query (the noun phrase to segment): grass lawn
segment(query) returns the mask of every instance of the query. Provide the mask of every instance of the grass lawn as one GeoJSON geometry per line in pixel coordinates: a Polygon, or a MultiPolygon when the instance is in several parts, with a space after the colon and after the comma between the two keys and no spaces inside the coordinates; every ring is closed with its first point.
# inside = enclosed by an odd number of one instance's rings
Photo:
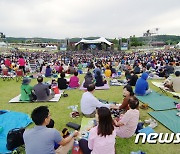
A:
{"type": "MultiPolygon", "coordinates": [[[[55,122],[55,126],[58,130],[62,130],[69,121],[74,122],[80,124],[81,122],[82,114],[79,118],[73,119],[69,115],[71,111],[68,107],[68,106],[73,105],[78,105],[79,107],[78,108],[80,112],[80,100],[83,93],[84,92],[77,89],[75,90],[66,90],[66,93],[70,96],[68,97],[62,97],[59,102],[55,103],[17,103],[11,104],[7,102],[12,98],[16,96],[20,93],[20,89],[21,81],[17,82],[14,80],[8,81],[4,81],[0,78],[0,109],[10,110],[14,111],[23,112],[29,114],[31,114],[32,110],[37,107],[42,105],[46,105],[49,107],[51,114],[52,118],[55,122]]],[[[142,143],[136,144],[134,143],[135,137],[131,137],[130,139],[122,139],[117,137],[116,142],[116,148],[117,154],[128,154],[132,151],[136,151],[141,150],[148,153],[149,154],[175,154],[180,153],[180,145],[178,144],[151,144],[145,143],[147,144],[140,144],[142,143]]],[[[117,102],[121,103],[123,98],[122,95],[122,86],[118,86],[120,87],[111,87],[110,90],[105,90],[95,91],[95,96],[99,98],[117,102]]],[[[144,110],[140,110],[140,120],[144,121],[145,119],[149,119],[150,117],[147,112],[152,111],[154,111],[152,109],[144,110]]],[[[158,122],[158,127],[155,128],[155,131],[159,133],[161,132],[166,133],[166,132],[171,133],[169,130],[159,123],[158,122]]],[[[36,79],[32,79],[31,81],[31,85],[35,85],[36,83],[36,79]]],[[[150,83],[150,87],[155,90],[158,90],[151,84],[151,80],[150,83]]],[[[80,75],[81,84],[82,83],[84,75],[80,75]]],[[[27,127],[32,127],[35,125],[33,124],[27,127]]],[[[46,82],[50,79],[45,79],[46,82]]],[[[22,153],[24,153],[23,150],[22,153]]]]}

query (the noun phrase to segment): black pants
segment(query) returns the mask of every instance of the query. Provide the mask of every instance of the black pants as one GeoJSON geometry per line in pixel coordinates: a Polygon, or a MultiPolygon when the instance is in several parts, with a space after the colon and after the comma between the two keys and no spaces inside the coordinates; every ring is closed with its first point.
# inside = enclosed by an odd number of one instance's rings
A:
{"type": "Polygon", "coordinates": [[[22,69],[25,75],[26,72],[25,71],[25,66],[19,66],[19,69],[22,69]]]}
{"type": "Polygon", "coordinates": [[[86,139],[83,139],[79,140],[79,146],[83,153],[84,154],[91,154],[91,151],[88,147],[88,141],[86,139]]]}

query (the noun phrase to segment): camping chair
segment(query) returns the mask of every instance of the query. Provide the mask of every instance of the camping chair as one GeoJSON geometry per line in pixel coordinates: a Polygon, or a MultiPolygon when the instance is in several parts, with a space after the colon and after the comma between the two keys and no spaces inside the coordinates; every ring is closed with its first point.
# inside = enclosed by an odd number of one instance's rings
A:
{"type": "Polygon", "coordinates": [[[8,69],[3,69],[2,72],[2,78],[4,82],[7,78],[7,80],[13,79],[13,77],[11,73],[12,72],[8,72],[8,69]]]}
{"type": "Polygon", "coordinates": [[[18,69],[17,71],[16,69],[16,82],[17,82],[22,79],[24,75],[22,69],[18,69]]]}
{"type": "Polygon", "coordinates": [[[160,92],[163,94],[166,94],[164,95],[168,96],[168,94],[165,88],[161,87],[157,87],[160,89],[157,91],[157,93],[160,92]]]}

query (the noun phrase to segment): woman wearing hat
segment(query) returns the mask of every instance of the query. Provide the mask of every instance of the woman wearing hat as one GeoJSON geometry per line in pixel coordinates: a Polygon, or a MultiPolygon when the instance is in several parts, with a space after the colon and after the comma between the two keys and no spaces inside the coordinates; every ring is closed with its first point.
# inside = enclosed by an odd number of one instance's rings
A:
{"type": "Polygon", "coordinates": [[[32,81],[30,79],[25,77],[25,79],[24,77],[22,82],[21,89],[21,93],[20,100],[23,101],[30,101],[30,97],[28,96],[30,95],[32,90],[32,86],[31,86],[28,84],[32,81]]]}

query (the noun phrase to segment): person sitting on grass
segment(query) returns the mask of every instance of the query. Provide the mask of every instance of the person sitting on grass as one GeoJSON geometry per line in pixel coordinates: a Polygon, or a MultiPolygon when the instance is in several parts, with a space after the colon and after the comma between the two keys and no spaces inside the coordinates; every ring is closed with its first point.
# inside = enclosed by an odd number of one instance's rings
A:
{"type": "Polygon", "coordinates": [[[61,89],[67,89],[68,85],[67,80],[65,78],[65,72],[63,72],[60,74],[61,78],[58,78],[58,88],[61,89]]]}
{"type": "Polygon", "coordinates": [[[43,78],[42,76],[38,76],[38,79],[37,77],[38,84],[36,84],[33,88],[34,91],[36,96],[37,96],[37,101],[48,101],[54,97],[54,93],[50,93],[49,86],[48,84],[44,84],[43,82],[43,78]]]}
{"type": "Polygon", "coordinates": [[[73,147],[74,139],[78,134],[78,132],[76,131],[70,135],[68,137],[64,138],[61,136],[59,131],[54,128],[48,128],[46,127],[49,123],[51,119],[51,116],[49,110],[47,106],[42,106],[35,108],[32,113],[31,116],[32,119],[35,124],[35,127],[30,129],[26,129],[24,133],[23,132],[23,137],[25,145],[25,148],[26,154],[57,154],[68,153],[69,150],[73,147]],[[56,143],[60,145],[55,151],[54,147],[54,144],[56,143]]]}
{"type": "Polygon", "coordinates": [[[86,88],[88,87],[88,85],[93,83],[93,77],[92,73],[88,71],[84,78],[85,78],[85,83],[84,81],[83,87],[86,88]]]}
{"type": "Polygon", "coordinates": [[[49,64],[48,64],[45,71],[45,77],[51,77],[52,73],[52,70],[49,64]]]}
{"type": "Polygon", "coordinates": [[[138,99],[134,96],[131,96],[128,101],[128,104],[130,108],[124,115],[121,115],[119,119],[114,119],[114,123],[116,127],[116,131],[117,133],[116,135],[122,138],[129,138],[134,134],[137,127],[137,126],[139,119],[139,111],[138,109],[139,103],[138,99]]]}
{"type": "Polygon", "coordinates": [[[28,84],[32,81],[28,78],[26,77],[24,78],[23,79],[21,87],[21,92],[20,101],[31,101],[29,95],[30,95],[33,88],[33,87],[28,84]]]}
{"type": "Polygon", "coordinates": [[[96,109],[98,107],[102,107],[113,108],[117,109],[118,107],[116,105],[112,104],[104,104],[99,101],[93,94],[95,90],[95,84],[92,84],[88,85],[87,89],[87,93],[86,91],[82,96],[80,106],[81,106],[81,110],[82,114],[86,117],[92,118],[95,117],[96,109]]]}
{"type": "Polygon", "coordinates": [[[131,86],[135,86],[138,79],[138,76],[133,72],[135,71],[131,71],[130,74],[131,75],[128,80],[128,84],[131,86]]]}
{"type": "Polygon", "coordinates": [[[168,88],[169,91],[170,89],[170,91],[179,93],[180,91],[180,71],[176,71],[175,74],[176,77],[174,77],[170,80],[166,79],[165,84],[164,82],[164,86],[168,88]]]}
{"type": "Polygon", "coordinates": [[[97,121],[98,125],[90,129],[88,140],[88,142],[86,139],[82,139],[79,141],[79,145],[81,149],[84,154],[103,154],[101,153],[108,154],[115,154],[115,141],[116,133],[115,129],[113,125],[113,120],[111,116],[111,113],[109,109],[105,107],[101,107],[97,109],[96,116],[97,121]]]}
{"type": "Polygon", "coordinates": [[[122,103],[119,108],[121,110],[122,109],[126,111],[129,110],[129,106],[128,102],[130,97],[135,95],[134,94],[132,87],[129,85],[125,85],[127,86],[124,86],[123,90],[123,94],[124,98],[122,103]]]}
{"type": "Polygon", "coordinates": [[[104,73],[106,77],[111,77],[112,74],[109,66],[108,66],[105,71],[104,73]]]}
{"type": "Polygon", "coordinates": [[[71,76],[69,83],[69,87],[72,88],[78,88],[80,86],[79,82],[79,78],[76,76],[78,76],[78,72],[76,72],[78,71],[74,72],[74,76],[71,76]]]}
{"type": "Polygon", "coordinates": [[[143,73],[141,77],[141,78],[138,79],[135,86],[135,94],[138,95],[142,96],[150,94],[152,92],[149,88],[149,85],[147,81],[146,81],[148,77],[148,74],[147,73],[143,73]]]}
{"type": "Polygon", "coordinates": [[[107,81],[105,80],[103,80],[103,76],[101,74],[99,70],[98,72],[97,70],[95,79],[96,81],[95,86],[98,87],[105,86],[103,85],[107,83],[107,81]]]}

